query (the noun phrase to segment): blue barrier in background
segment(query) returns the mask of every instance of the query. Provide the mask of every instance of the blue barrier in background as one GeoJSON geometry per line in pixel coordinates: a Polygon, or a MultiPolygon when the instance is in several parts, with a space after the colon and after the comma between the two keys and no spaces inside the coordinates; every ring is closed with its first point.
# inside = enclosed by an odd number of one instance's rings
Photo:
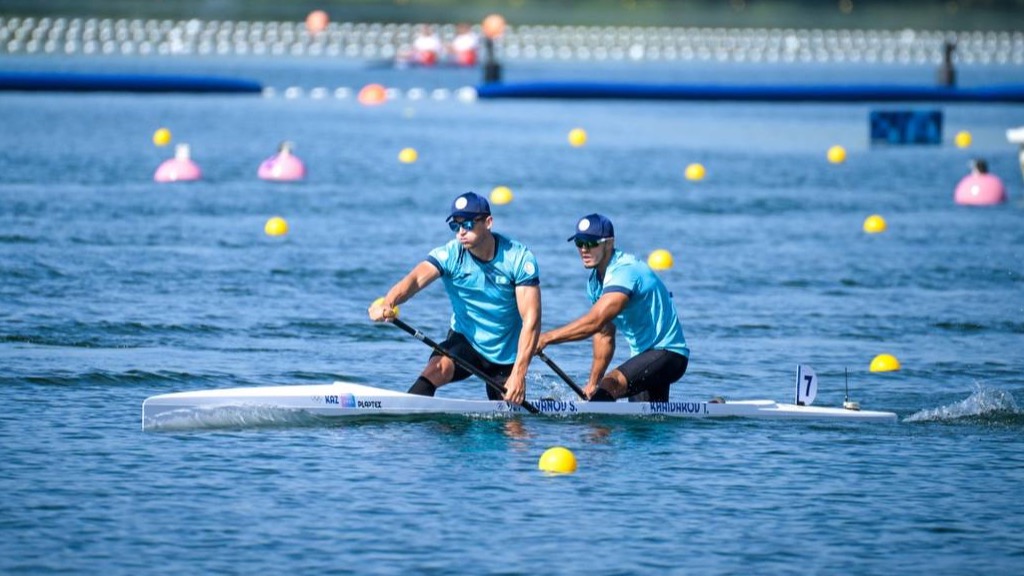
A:
{"type": "Polygon", "coordinates": [[[533,82],[511,83],[493,82],[477,86],[479,98],[631,99],[662,100],[714,100],[783,102],[1024,102],[1024,84],[974,87],[948,87],[893,85],[728,85],[640,84],[601,82],[533,82]]]}
{"type": "Polygon", "coordinates": [[[53,72],[0,72],[0,90],[17,91],[96,92],[132,92],[155,93],[177,92],[182,93],[259,93],[262,89],[261,83],[250,80],[201,76],[157,75],[143,74],[88,74],[53,72]]]}

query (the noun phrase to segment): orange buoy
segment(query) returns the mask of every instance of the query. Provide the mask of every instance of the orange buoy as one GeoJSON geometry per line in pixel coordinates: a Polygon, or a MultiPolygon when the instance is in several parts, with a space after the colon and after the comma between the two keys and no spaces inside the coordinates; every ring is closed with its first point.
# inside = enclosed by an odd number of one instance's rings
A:
{"type": "Polygon", "coordinates": [[[498,14],[490,14],[482,21],[482,30],[485,36],[493,40],[503,35],[506,25],[504,17],[498,14]]]}
{"type": "Polygon", "coordinates": [[[306,22],[305,21],[307,30],[311,35],[315,35],[322,31],[327,27],[329,20],[327,13],[322,10],[314,10],[307,15],[306,22]]]}
{"type": "Polygon", "coordinates": [[[369,106],[378,105],[384,103],[387,98],[386,89],[382,85],[373,83],[365,86],[359,91],[357,98],[361,104],[369,106]]]}

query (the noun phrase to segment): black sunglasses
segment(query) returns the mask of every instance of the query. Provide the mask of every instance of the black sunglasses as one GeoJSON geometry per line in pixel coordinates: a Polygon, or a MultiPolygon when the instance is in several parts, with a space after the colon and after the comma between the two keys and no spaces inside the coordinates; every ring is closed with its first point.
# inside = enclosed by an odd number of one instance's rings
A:
{"type": "Polygon", "coordinates": [[[598,240],[585,240],[577,239],[574,241],[577,248],[584,248],[591,249],[595,248],[599,245],[607,242],[611,238],[603,238],[598,240]]]}
{"type": "Polygon", "coordinates": [[[460,227],[467,231],[472,231],[475,226],[475,222],[483,219],[481,216],[476,218],[459,222],[453,220],[448,223],[450,230],[454,232],[458,231],[460,227]]]}

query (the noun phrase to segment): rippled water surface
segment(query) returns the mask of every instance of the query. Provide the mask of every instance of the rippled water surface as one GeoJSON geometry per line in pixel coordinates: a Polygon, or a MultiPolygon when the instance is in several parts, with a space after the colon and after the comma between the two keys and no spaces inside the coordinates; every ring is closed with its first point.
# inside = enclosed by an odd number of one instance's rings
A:
{"type": "MultiPolygon", "coordinates": [[[[902,106],[944,110],[945,146],[875,149],[867,143],[867,118],[874,105],[408,100],[368,109],[348,100],[248,96],[0,94],[0,102],[0,379],[5,409],[0,416],[0,568],[5,573],[565,573],[1015,573],[1024,567],[1021,434],[1024,357],[1024,185],[1005,129],[1024,123],[1024,107],[1008,105],[902,106]],[[429,350],[394,327],[369,324],[365,307],[451,234],[443,223],[450,198],[468,189],[486,193],[499,184],[514,190],[513,203],[495,207],[496,229],[526,241],[540,259],[546,328],[585,312],[584,271],[566,238],[577,216],[597,210],[614,219],[619,246],[643,256],[658,247],[672,251],[676,265],[660,274],[673,292],[693,353],[689,372],[672,390],[673,399],[768,397],[788,401],[795,364],[812,364],[822,378],[818,404],[841,405],[847,369],[851,396],[867,408],[894,410],[901,422],[891,425],[782,422],[438,417],[331,422],[306,415],[252,411],[174,431],[142,433],[139,418],[144,397],[172,391],[349,380],[402,391],[413,381],[429,350]],[[955,206],[951,195],[971,156],[984,156],[1009,189],[1010,203],[984,209],[955,206]],[[172,153],[149,140],[160,125],[191,146],[204,181],[171,185],[152,183],[154,168],[172,153]],[[310,169],[303,183],[273,184],[256,179],[256,166],[287,138],[310,169]],[[580,463],[575,475],[549,478],[536,469],[541,453],[555,444],[571,448],[580,463]],[[901,359],[899,372],[870,373],[869,361],[883,351],[901,359]],[[264,236],[263,223],[274,214],[288,219],[291,233],[281,239],[264,236]],[[876,212],[889,222],[885,234],[866,235],[861,223],[876,212]],[[682,176],[688,163],[704,163],[708,177],[694,184],[682,176]],[[571,148],[565,135],[579,125],[590,134],[586,147],[571,148]],[[824,151],[835,143],[847,147],[847,162],[831,166],[824,151]],[[975,136],[968,151],[950,144],[959,129],[975,136]],[[404,146],[419,150],[415,165],[396,161],[404,146]]],[[[458,71],[394,71],[302,60],[60,60],[7,58],[6,68],[199,72],[255,78],[275,88],[358,87],[373,80],[402,88],[457,88],[474,83],[477,75],[458,71]]],[[[933,69],[740,67],[530,66],[508,69],[510,79],[595,76],[637,80],[770,81],[781,73],[821,82],[932,81],[933,69]]],[[[443,336],[449,307],[439,285],[402,307],[403,319],[435,337],[443,336]]],[[[589,344],[549,348],[550,356],[578,380],[587,374],[589,344]]],[[[538,362],[529,377],[530,397],[572,395],[554,374],[538,362]]],[[[1020,76],[1018,69],[963,69],[964,83],[1002,83],[1020,76]]],[[[481,398],[483,384],[471,380],[440,391],[451,397],[481,398]]]]}

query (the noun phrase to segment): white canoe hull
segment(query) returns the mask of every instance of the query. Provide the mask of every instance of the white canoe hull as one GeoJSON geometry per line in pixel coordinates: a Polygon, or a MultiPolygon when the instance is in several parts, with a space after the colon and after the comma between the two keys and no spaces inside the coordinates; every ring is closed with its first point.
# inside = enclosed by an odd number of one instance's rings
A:
{"type": "MultiPolygon", "coordinates": [[[[420,396],[341,381],[326,385],[304,385],[238,388],[175,393],[152,396],[142,403],[142,429],[156,428],[166,421],[191,412],[232,408],[263,408],[298,411],[328,417],[447,414],[480,415],[527,414],[526,409],[501,401],[453,399],[420,396]]],[[[545,399],[531,401],[541,414],[557,416],[594,415],[651,416],[698,418],[737,418],[828,420],[894,422],[898,419],[893,412],[849,410],[838,408],[784,404],[769,400],[750,400],[715,403],[703,401],[674,401],[662,403],[634,402],[596,402],[545,399]]]]}

